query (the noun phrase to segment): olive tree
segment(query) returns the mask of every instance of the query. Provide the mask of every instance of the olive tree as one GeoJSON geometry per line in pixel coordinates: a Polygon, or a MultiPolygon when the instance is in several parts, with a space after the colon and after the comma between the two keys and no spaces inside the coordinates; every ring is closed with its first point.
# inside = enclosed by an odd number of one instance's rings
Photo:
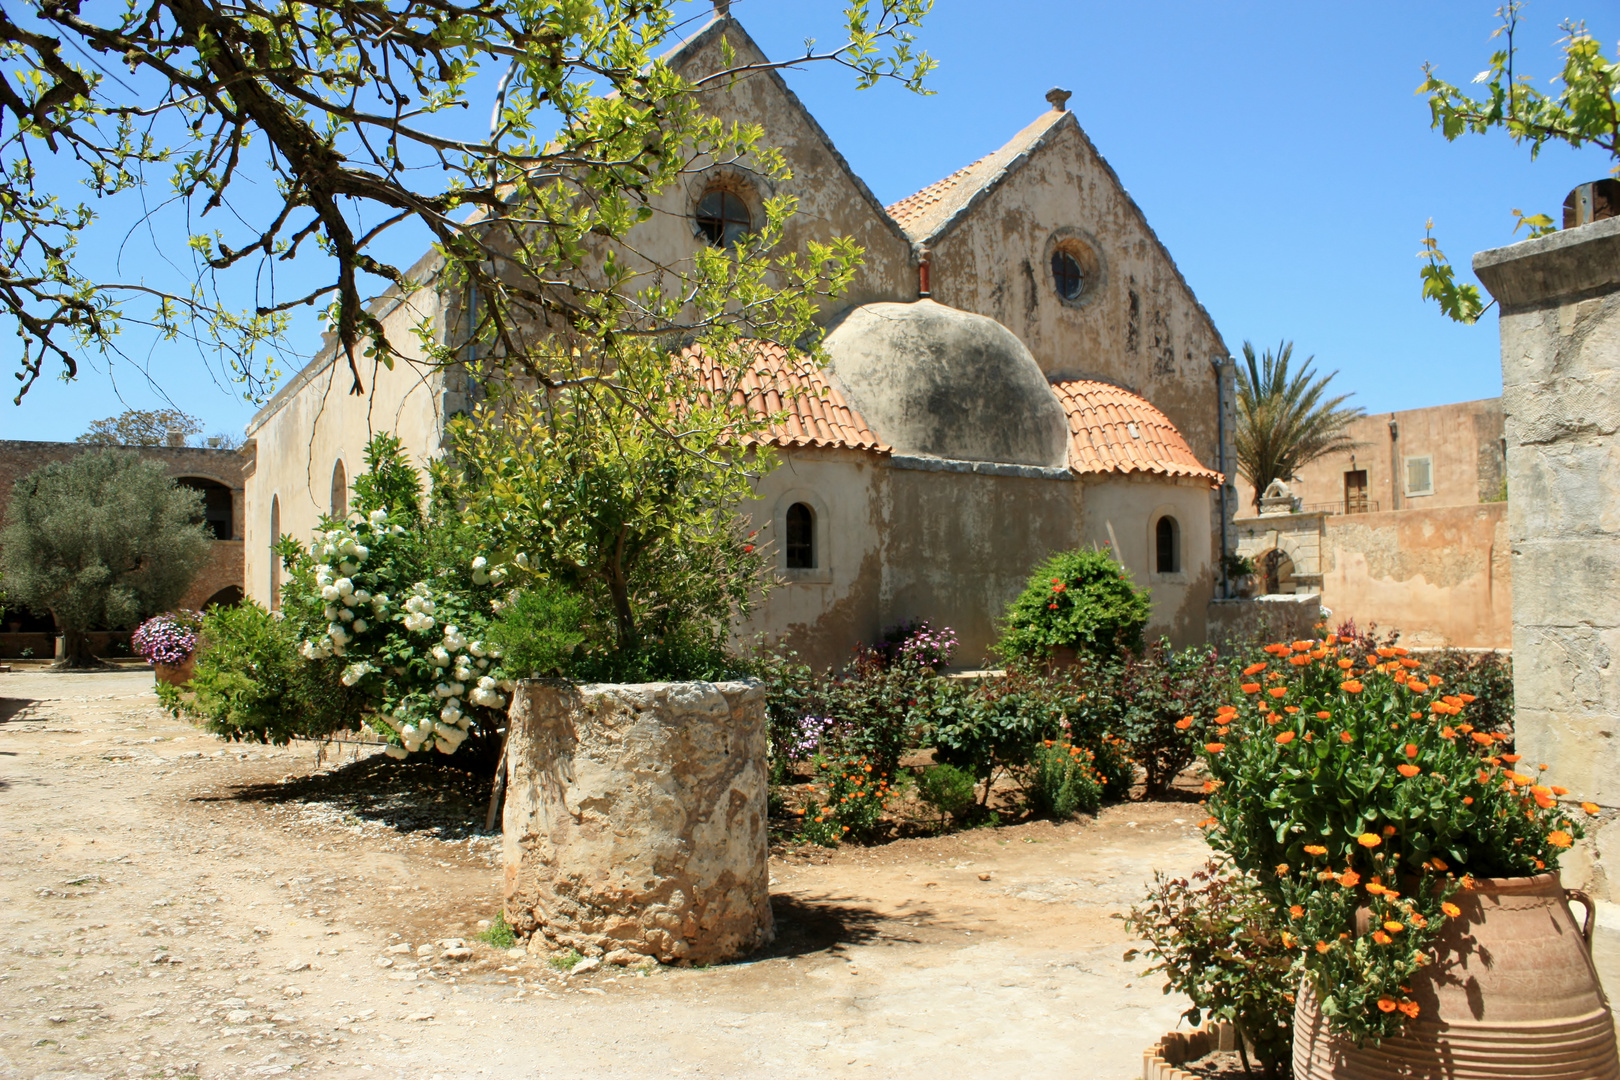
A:
{"type": "Polygon", "coordinates": [[[201,494],[173,483],[161,465],[126,451],[105,449],[84,452],[69,460],[49,463],[15,482],[0,540],[0,564],[9,600],[39,611],[50,611],[65,638],[65,668],[98,667],[85,633],[91,629],[128,626],[174,606],[189,586],[210,552],[210,535],[202,522],[201,494]]]}

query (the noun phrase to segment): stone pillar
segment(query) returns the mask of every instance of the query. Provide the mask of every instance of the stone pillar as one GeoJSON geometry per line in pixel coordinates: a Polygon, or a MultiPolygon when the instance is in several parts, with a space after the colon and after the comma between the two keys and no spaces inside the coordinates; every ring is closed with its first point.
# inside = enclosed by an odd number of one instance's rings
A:
{"type": "MultiPolygon", "coordinates": [[[[1518,749],[1532,762],[1551,764],[1550,780],[1608,808],[1620,807],[1620,594],[1620,285],[1620,219],[1609,219],[1475,255],[1474,270],[1499,303],[1508,481],[1508,537],[1511,550],[1513,642],[1518,749]]],[[[1584,847],[1590,862],[1583,866],[1578,856],[1565,873],[1567,884],[1583,877],[1600,896],[1620,899],[1620,822],[1603,827],[1584,847]]]]}
{"type": "Polygon", "coordinates": [[[531,934],[531,947],[570,948],[621,965],[650,958],[663,962],[711,963],[741,957],[774,937],[769,898],[765,692],[758,682],[702,682],[580,686],[550,680],[521,682],[512,696],[508,745],[509,782],[503,820],[506,919],[518,932],[531,934]]]}

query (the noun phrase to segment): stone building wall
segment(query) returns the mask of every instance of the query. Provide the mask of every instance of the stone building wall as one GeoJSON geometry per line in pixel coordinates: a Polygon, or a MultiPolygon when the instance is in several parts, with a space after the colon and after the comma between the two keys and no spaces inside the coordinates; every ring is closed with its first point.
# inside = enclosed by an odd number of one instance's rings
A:
{"type": "MultiPolygon", "coordinates": [[[[1396,510],[1421,510],[1506,501],[1502,398],[1494,398],[1372,415],[1350,424],[1346,432],[1358,445],[1350,451],[1323,458],[1304,466],[1288,484],[1305,508],[1335,513],[1350,512],[1356,504],[1346,500],[1346,472],[1366,471],[1365,512],[1385,513],[1396,510]],[[1426,456],[1431,462],[1432,491],[1415,495],[1406,484],[1406,460],[1426,456]]],[[[1247,478],[1237,478],[1242,512],[1253,513],[1255,493],[1247,478]]]]}
{"type": "MultiPolygon", "coordinates": [[[[209,558],[178,606],[197,610],[226,590],[243,588],[243,543],[245,475],[252,467],[252,451],[189,447],[141,446],[120,448],[138,453],[143,459],[160,462],[174,479],[195,478],[213,481],[231,489],[231,538],[213,541],[209,558]]],[[[14,482],[50,462],[67,460],[95,447],[77,443],[0,440],[0,506],[9,501],[14,482]]],[[[29,627],[43,633],[46,628],[33,619],[28,622],[29,627]]]]}
{"type": "Polygon", "coordinates": [[[1620,900],[1620,778],[1620,603],[1615,595],[1620,579],[1620,219],[1607,219],[1476,255],[1473,269],[1499,303],[1509,490],[1508,531],[1515,585],[1512,605],[1517,747],[1529,760],[1549,763],[1551,780],[1607,809],[1565,876],[1566,885],[1584,884],[1605,899],[1620,900]]]}

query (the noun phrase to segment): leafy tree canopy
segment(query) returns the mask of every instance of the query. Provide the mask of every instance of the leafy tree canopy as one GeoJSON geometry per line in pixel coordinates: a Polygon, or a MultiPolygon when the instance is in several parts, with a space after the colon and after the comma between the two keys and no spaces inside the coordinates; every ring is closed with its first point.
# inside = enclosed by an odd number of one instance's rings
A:
{"type": "Polygon", "coordinates": [[[95,421],[75,440],[80,443],[102,445],[155,446],[166,444],[169,431],[179,431],[185,441],[201,433],[204,427],[200,420],[176,409],[143,410],[129,409],[118,416],[95,421]]]}
{"type": "MultiPolygon", "coordinates": [[[[1501,24],[1492,36],[1503,40],[1505,46],[1492,54],[1487,68],[1472,80],[1483,89],[1477,97],[1439,78],[1432,65],[1425,65],[1425,80],[1416,92],[1428,95],[1433,125],[1449,142],[1465,135],[1504,130],[1514,142],[1528,145],[1533,160],[1547,143],[1564,143],[1573,148],[1597,146],[1610,154],[1613,175],[1620,176],[1620,63],[1607,59],[1582,22],[1564,22],[1562,45],[1564,64],[1554,95],[1535,87],[1533,77],[1515,71],[1515,39],[1522,3],[1514,0],[1499,9],[1501,24]]],[[[1432,219],[1423,242],[1423,297],[1436,300],[1445,316],[1459,322],[1474,323],[1485,309],[1478,286],[1457,283],[1454,271],[1432,234],[1432,219]]],[[[1514,232],[1525,226],[1533,238],[1555,230],[1553,218],[1545,213],[1527,214],[1513,208],[1514,232]]]]}
{"type": "MultiPolygon", "coordinates": [[[[724,71],[688,79],[654,55],[677,32],[673,0],[422,0],[404,6],[337,0],[242,5],[232,0],[143,0],[105,7],[27,0],[0,11],[0,48],[11,69],[0,84],[0,247],[0,308],[22,338],[18,399],[51,363],[72,378],[84,352],[114,352],[123,322],[147,322],[165,335],[219,348],[250,396],[262,396],[276,379],[274,347],[294,306],[322,303],[352,377],[351,391],[363,393],[363,363],[388,365],[408,350],[441,364],[468,357],[424,320],[409,343],[392,339],[364,299],[388,286],[406,293],[424,283],[390,254],[396,229],[426,230],[439,259],[426,270],[446,295],[466,298],[460,318],[482,364],[522,372],[548,388],[578,386],[635,396],[617,383],[616,341],[669,334],[701,338],[716,323],[739,323],[748,335],[786,341],[802,327],[794,300],[846,275],[857,254],[847,242],[770,259],[770,270],[790,295],[786,312],[761,291],[761,272],[719,250],[685,265],[662,265],[625,243],[630,228],[654,215],[653,198],[685,171],[743,159],[768,179],[786,174],[780,156],[760,147],[758,127],[722,123],[701,112],[700,95],[758,68],[821,60],[849,67],[861,87],[889,78],[917,88],[932,63],[911,38],[932,0],[859,0],[847,6],[844,43],[778,64],[741,64],[727,47],[724,71]],[[121,194],[183,212],[188,248],[163,253],[189,266],[175,289],[96,276],[78,246],[80,234],[121,194]],[[295,258],[306,272],[292,296],[271,287],[295,258]],[[252,303],[232,307],[230,281],[253,293],[252,303]],[[494,98],[490,124],[470,124],[494,98]],[[40,184],[43,160],[50,159],[51,183],[40,184]]],[[[785,196],[766,205],[767,226],[741,246],[764,260],[793,204],[785,196]]]]}
{"type": "Polygon", "coordinates": [[[202,522],[201,495],[174,483],[159,465],[128,451],[88,450],[67,461],[52,462],[18,480],[13,488],[5,527],[0,532],[0,561],[9,598],[38,611],[49,611],[66,636],[67,666],[94,666],[84,633],[92,629],[129,626],[178,602],[209,554],[211,537],[202,522]]]}
{"type": "Polygon", "coordinates": [[[1243,344],[1244,364],[1238,367],[1238,425],[1235,438],[1240,470],[1255,488],[1254,507],[1272,480],[1293,478],[1303,466],[1328,455],[1351,450],[1356,444],[1346,433],[1347,424],[1365,415],[1360,407],[1343,407],[1350,395],[1328,396],[1328,385],[1337,372],[1318,376],[1311,367],[1313,356],[1291,372],[1292,342],[1282,342],[1275,354],[1269,349],[1259,357],[1250,341],[1243,344]]]}

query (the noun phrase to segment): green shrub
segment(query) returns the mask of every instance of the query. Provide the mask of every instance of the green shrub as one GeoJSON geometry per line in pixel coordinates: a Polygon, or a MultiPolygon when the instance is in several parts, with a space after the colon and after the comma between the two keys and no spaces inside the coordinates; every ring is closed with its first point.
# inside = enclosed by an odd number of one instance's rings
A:
{"type": "Polygon", "coordinates": [[[878,772],[893,776],[902,755],[917,745],[922,725],[922,704],[941,681],[931,667],[903,657],[888,665],[872,650],[862,649],[844,677],[823,682],[812,715],[826,721],[820,741],[824,753],[847,758],[866,757],[878,772]]]}
{"type": "Polygon", "coordinates": [[[1151,611],[1149,591],[1134,588],[1127,573],[1107,550],[1079,549],[1053,555],[1034,572],[1022,593],[1009,606],[995,651],[1011,664],[1040,664],[1061,647],[1105,657],[1141,648],[1141,635],[1151,611]]]}
{"type": "Polygon", "coordinates": [[[486,638],[500,649],[507,669],[520,677],[548,677],[565,675],[586,639],[582,625],[584,613],[584,601],[549,582],[537,581],[529,587],[516,591],[511,600],[502,606],[489,626],[486,638]]]}
{"type": "Polygon", "coordinates": [[[1497,652],[1477,653],[1454,649],[1443,649],[1422,656],[1428,670],[1441,677],[1443,691],[1452,695],[1470,694],[1476,699],[1470,709],[1470,721],[1477,730],[1494,733],[1512,732],[1515,703],[1511,655],[1497,652]]]}
{"type": "Polygon", "coordinates": [[[940,824],[943,829],[948,818],[963,816],[976,802],[977,779],[973,774],[948,764],[937,764],[926,769],[917,775],[916,782],[919,797],[940,814],[940,824]]]}
{"type": "Polygon", "coordinates": [[[1038,815],[1064,821],[1078,813],[1094,813],[1101,804],[1103,782],[1094,767],[1095,755],[1091,750],[1063,741],[1050,741],[1034,751],[1024,784],[1025,793],[1031,807],[1038,815]]]}
{"type": "Polygon", "coordinates": [[[1162,637],[1139,656],[1130,657],[1116,676],[1104,673],[1104,684],[1095,687],[1095,694],[1113,696],[1121,706],[1117,730],[1130,746],[1131,757],[1144,771],[1144,798],[1160,797],[1180,772],[1193,762],[1202,740],[1201,733],[1187,717],[1209,717],[1232,697],[1231,672],[1211,646],[1195,646],[1178,650],[1162,637]]]}
{"type": "Polygon", "coordinates": [[[818,782],[823,785],[821,798],[807,801],[801,833],[802,837],[824,846],[832,846],[844,839],[869,840],[876,834],[891,788],[889,775],[877,770],[867,757],[859,756],[850,758],[838,757],[821,761],[818,766],[818,782]]]}
{"type": "MultiPolygon", "coordinates": [[[[1206,1016],[1232,1022],[1252,1047],[1268,1078],[1280,1075],[1291,1055],[1293,995],[1298,984],[1278,907],[1247,876],[1214,859],[1189,879],[1167,877],[1156,870],[1154,886],[1144,906],[1134,907],[1123,918],[1131,932],[1149,942],[1145,954],[1156,962],[1143,974],[1163,974],[1167,981],[1166,992],[1178,991],[1194,1003],[1182,1014],[1196,1027],[1206,1016]]],[[[1124,955],[1128,962],[1139,954],[1134,948],[1124,955]]]]}
{"type": "Polygon", "coordinates": [[[502,949],[511,948],[516,942],[514,931],[507,921],[503,910],[497,911],[488,928],[477,935],[479,939],[495,948],[502,949]]]}
{"type": "Polygon", "coordinates": [[[338,730],[358,728],[361,701],[340,680],[344,662],[337,658],[313,662],[299,656],[297,628],[254,603],[248,601],[232,607],[213,607],[203,614],[194,676],[183,690],[160,684],[161,701],[176,715],[198,720],[211,733],[230,739],[284,744],[294,737],[320,737],[338,730]]]}

